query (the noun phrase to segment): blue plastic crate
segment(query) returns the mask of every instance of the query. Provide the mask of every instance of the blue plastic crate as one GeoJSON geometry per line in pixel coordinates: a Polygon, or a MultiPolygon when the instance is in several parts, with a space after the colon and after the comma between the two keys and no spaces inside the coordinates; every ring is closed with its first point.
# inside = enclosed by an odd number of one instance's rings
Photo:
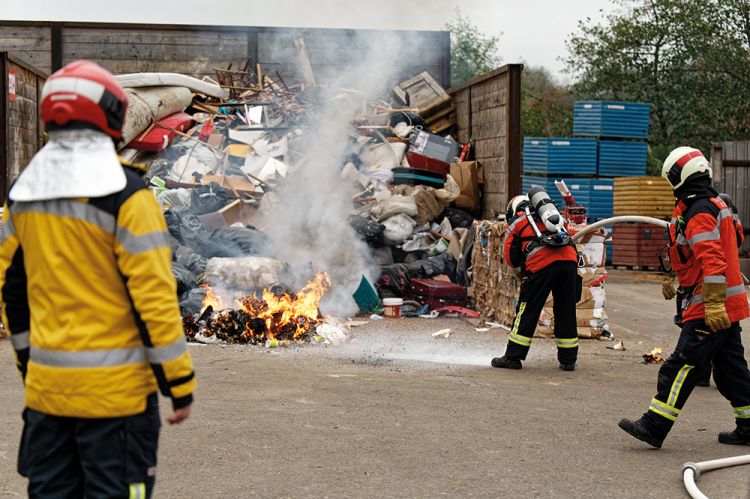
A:
{"type": "Polygon", "coordinates": [[[533,173],[545,175],[592,175],[596,174],[597,151],[596,140],[592,139],[570,138],[547,138],[525,137],[524,141],[523,162],[523,173],[533,173]]]}
{"type": "Polygon", "coordinates": [[[637,176],[645,176],[647,168],[648,144],[643,142],[600,140],[598,144],[598,175],[610,177],[637,176]]]}
{"type": "Polygon", "coordinates": [[[613,213],[613,204],[614,180],[607,178],[600,178],[598,179],[592,179],[590,183],[589,194],[589,203],[586,207],[590,220],[598,220],[611,217],[613,213]]]}
{"type": "Polygon", "coordinates": [[[648,135],[650,112],[650,105],[646,103],[613,101],[578,101],[574,103],[573,124],[573,134],[577,136],[609,137],[614,138],[633,138],[646,139],[648,135]]]}

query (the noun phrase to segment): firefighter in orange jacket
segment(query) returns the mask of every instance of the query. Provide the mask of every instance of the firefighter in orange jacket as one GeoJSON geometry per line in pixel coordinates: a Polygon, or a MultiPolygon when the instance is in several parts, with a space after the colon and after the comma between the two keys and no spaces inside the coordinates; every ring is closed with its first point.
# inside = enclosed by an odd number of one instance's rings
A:
{"type": "Polygon", "coordinates": [[[741,340],[739,321],[750,316],[748,299],[739,266],[737,228],[732,211],[711,186],[712,170],[706,158],[696,148],[680,147],[670,153],[663,165],[662,174],[672,185],[677,201],[670,226],[670,261],[679,283],[680,313],[678,317],[681,333],[674,352],[659,370],[656,395],[641,418],[636,421],[621,419],[619,426],[637,439],[659,448],[676,420],[707,364],[712,361],[714,378],[720,392],[732,405],[737,427],[732,431],[719,433],[718,441],[727,444],[750,444],[750,375],[741,340]]]}
{"type": "MultiPolygon", "coordinates": [[[[721,193],[717,196],[732,210],[737,242],[737,247],[740,248],[744,241],[744,229],[739,218],[738,210],[734,204],[732,199],[727,193],[721,193]]],[[[666,300],[672,300],[677,294],[674,285],[674,274],[670,273],[663,281],[662,294],[666,300]]],[[[712,367],[712,363],[709,362],[696,383],[696,387],[710,387],[710,383],[712,367]]],[[[679,299],[677,305],[680,306],[679,299]]]]}
{"type": "Polygon", "coordinates": [[[174,425],[189,417],[195,385],[193,367],[183,334],[165,222],[158,203],[138,174],[120,165],[112,139],[120,139],[127,106],[127,96],[113,75],[90,61],[75,61],[49,77],[43,89],[41,111],[49,138],[11,188],[3,214],[4,225],[0,234],[0,286],[3,315],[25,387],[24,427],[17,470],[29,479],[28,497],[150,497],[155,482],[157,445],[160,423],[156,388],[171,400],[174,413],[167,420],[174,425]]]}
{"type": "Polygon", "coordinates": [[[577,251],[562,228],[564,221],[547,194],[542,188],[535,186],[529,191],[529,196],[517,196],[509,203],[506,218],[509,224],[504,243],[504,257],[506,262],[523,276],[516,313],[504,356],[492,359],[492,367],[511,369],[521,369],[528,352],[541,313],[550,293],[553,297],[554,328],[560,368],[567,371],[575,371],[578,349],[578,342],[575,307],[580,291],[577,270],[577,251]],[[533,205],[536,217],[530,214],[533,205]]]}

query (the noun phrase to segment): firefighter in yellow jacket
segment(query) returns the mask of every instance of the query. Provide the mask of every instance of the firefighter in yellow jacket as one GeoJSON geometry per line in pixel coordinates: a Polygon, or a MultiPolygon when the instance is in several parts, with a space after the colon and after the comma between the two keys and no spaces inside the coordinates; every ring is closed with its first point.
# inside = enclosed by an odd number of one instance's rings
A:
{"type": "Polygon", "coordinates": [[[150,497],[155,482],[157,445],[160,426],[156,390],[171,399],[174,413],[167,420],[174,425],[189,417],[195,383],[193,369],[182,329],[165,223],[157,201],[137,174],[120,164],[112,141],[120,138],[127,105],[127,96],[112,74],[90,61],[75,61],[49,77],[42,93],[42,114],[49,140],[11,187],[3,214],[4,223],[0,237],[0,287],[3,315],[25,386],[24,426],[18,464],[19,473],[29,478],[29,497],[150,497]]]}

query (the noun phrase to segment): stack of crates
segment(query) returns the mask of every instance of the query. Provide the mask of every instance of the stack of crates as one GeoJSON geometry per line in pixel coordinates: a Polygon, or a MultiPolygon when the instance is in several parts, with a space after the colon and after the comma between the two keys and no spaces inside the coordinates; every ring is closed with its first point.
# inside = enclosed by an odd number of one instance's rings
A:
{"type": "MultiPolygon", "coordinates": [[[[577,101],[573,108],[573,138],[545,138],[525,137],[524,142],[522,192],[527,192],[531,185],[540,185],[546,188],[553,200],[562,208],[563,202],[554,184],[554,180],[564,179],[577,203],[586,207],[589,224],[613,216],[614,177],[642,176],[646,174],[648,149],[647,143],[650,107],[647,103],[602,101],[577,101]]],[[[612,244],[607,247],[607,260],[612,261],[612,244]]]]}
{"type": "MultiPolygon", "coordinates": [[[[645,216],[665,220],[669,220],[674,209],[675,199],[671,185],[663,177],[620,177],[614,181],[614,216],[645,216]]],[[[630,268],[647,269],[659,269],[659,254],[667,244],[666,231],[652,224],[617,224],[613,229],[613,264],[630,268]]]]}

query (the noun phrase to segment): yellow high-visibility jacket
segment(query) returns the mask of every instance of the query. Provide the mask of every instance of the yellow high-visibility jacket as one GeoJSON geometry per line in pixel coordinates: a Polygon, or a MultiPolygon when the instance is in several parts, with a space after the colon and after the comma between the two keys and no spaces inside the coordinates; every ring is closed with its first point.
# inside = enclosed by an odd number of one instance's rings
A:
{"type": "Polygon", "coordinates": [[[136,173],[126,168],[127,185],[121,192],[98,198],[51,200],[7,203],[3,215],[4,225],[0,234],[0,291],[3,304],[3,319],[10,332],[18,367],[24,378],[27,407],[50,415],[85,418],[123,417],[140,413],[146,409],[146,397],[158,388],[162,394],[171,398],[175,409],[191,404],[195,383],[192,362],[186,346],[176,294],[176,283],[171,271],[171,253],[164,218],[153,195],[136,173]]]}

